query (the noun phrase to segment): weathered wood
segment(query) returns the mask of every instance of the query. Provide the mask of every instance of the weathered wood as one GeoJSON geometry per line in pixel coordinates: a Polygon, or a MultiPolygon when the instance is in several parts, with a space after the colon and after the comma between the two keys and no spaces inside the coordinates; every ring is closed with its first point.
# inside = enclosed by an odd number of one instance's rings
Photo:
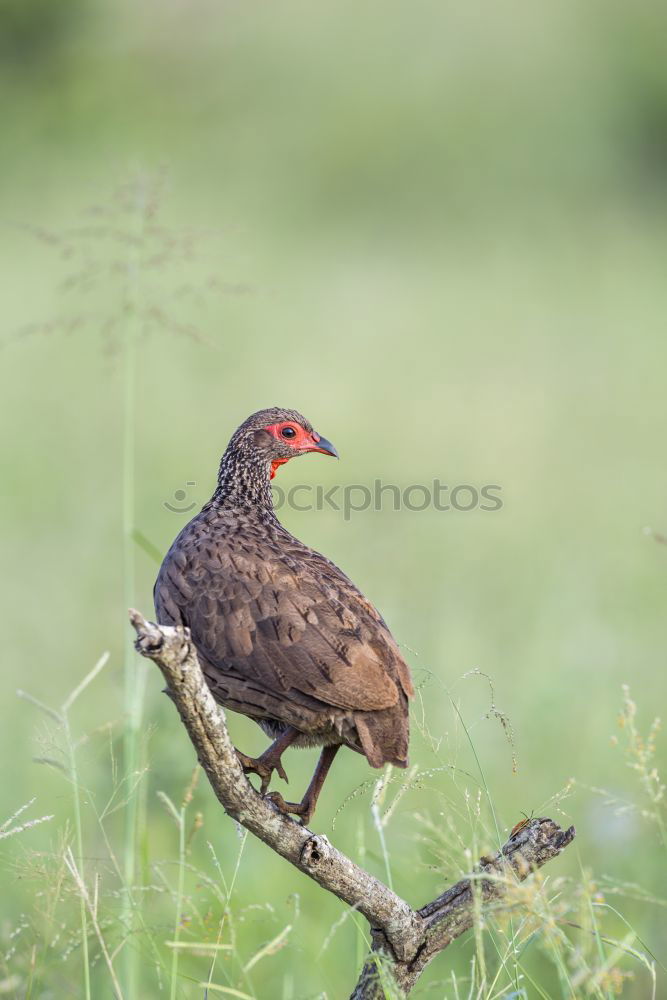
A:
{"type": "Polygon", "coordinates": [[[187,629],[159,625],[146,621],[139,612],[132,610],[129,617],[137,633],[136,649],[158,665],[209,782],[225,811],[259,839],[326,890],[360,912],[370,924],[374,944],[352,996],[356,1000],[369,1000],[385,996],[377,969],[382,968],[395,981],[397,990],[407,996],[427,964],[456,938],[472,926],[474,917],[473,882],[480,902],[501,901],[512,881],[520,881],[561,852],[575,837],[574,827],[564,831],[548,818],[530,819],[493,858],[484,858],[471,877],[463,880],[417,911],[394,892],[335,848],[324,835],[313,834],[260,795],[246,778],[228,734],[224,713],[215,701],[207,685],[187,629]]]}

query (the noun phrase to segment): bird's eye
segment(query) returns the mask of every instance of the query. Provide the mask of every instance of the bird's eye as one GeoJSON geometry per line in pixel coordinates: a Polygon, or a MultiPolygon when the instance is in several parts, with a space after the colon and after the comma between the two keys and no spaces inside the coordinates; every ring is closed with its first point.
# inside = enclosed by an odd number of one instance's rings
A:
{"type": "Polygon", "coordinates": [[[294,428],[289,426],[287,426],[281,429],[281,437],[288,439],[292,439],[296,436],[296,432],[294,428]]]}

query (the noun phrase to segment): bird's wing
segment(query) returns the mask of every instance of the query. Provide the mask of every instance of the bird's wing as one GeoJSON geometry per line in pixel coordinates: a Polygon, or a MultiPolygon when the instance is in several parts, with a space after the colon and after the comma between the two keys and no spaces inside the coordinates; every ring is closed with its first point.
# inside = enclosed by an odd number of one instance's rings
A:
{"type": "Polygon", "coordinates": [[[323,557],[298,543],[292,549],[239,544],[238,538],[233,545],[196,545],[196,552],[186,546],[175,546],[164,561],[154,590],[159,620],[188,625],[195,645],[212,667],[224,673],[232,670],[276,694],[294,689],[332,706],[357,711],[382,710],[398,703],[400,687],[406,696],[414,693],[408,668],[383,619],[340,570],[323,557]]]}

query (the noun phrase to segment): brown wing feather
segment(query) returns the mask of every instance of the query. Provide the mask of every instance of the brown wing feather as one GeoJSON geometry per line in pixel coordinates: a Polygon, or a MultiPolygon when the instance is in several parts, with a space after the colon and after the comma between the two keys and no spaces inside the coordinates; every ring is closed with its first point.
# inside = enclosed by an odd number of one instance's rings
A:
{"type": "Polygon", "coordinates": [[[236,522],[226,534],[224,520],[201,514],[184,529],[165,559],[156,582],[155,601],[159,621],[188,624],[196,647],[216,671],[236,673],[276,694],[298,691],[331,707],[367,712],[396,707],[400,697],[413,694],[409,671],[385,623],[375,609],[336,566],[280,529],[275,538],[256,532],[253,524],[240,531],[236,522]]]}

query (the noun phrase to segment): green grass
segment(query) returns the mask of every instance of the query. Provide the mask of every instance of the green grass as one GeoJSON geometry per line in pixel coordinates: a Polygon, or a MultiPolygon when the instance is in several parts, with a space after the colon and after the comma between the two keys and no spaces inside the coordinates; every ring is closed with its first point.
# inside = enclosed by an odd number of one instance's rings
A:
{"type": "MultiPolygon", "coordinates": [[[[36,853],[27,846],[15,868],[32,887],[35,903],[12,932],[2,974],[23,996],[41,996],[42,990],[77,981],[93,993],[109,989],[118,997],[131,996],[119,976],[127,950],[136,953],[141,995],[197,996],[204,987],[212,994],[254,998],[268,995],[269,983],[275,995],[297,996],[295,970],[312,980],[325,953],[337,949],[344,923],[357,915],[345,909],[329,926],[318,920],[315,935],[297,893],[279,903],[265,882],[266,897],[252,903],[244,902],[244,885],[254,882],[245,834],[222,816],[208,789],[199,787],[199,768],[194,769],[178,807],[164,790],[155,795],[174,834],[165,837],[165,850],[152,863],[152,881],[138,889],[125,883],[125,869],[115,855],[114,828],[122,846],[124,815],[142,787],[119,776],[113,753],[97,780],[96,797],[107,795],[105,807],[96,808],[79,766],[82,746],[88,758],[107,756],[112,728],[90,734],[73,734],[68,716],[76,700],[84,704],[106,677],[104,656],[56,711],[26,694],[25,698],[49,720],[47,765],[71,786],[74,828],[60,839],[58,849],[36,853]],[[226,864],[203,832],[222,821],[226,864]],[[311,945],[321,935],[319,952],[307,952],[301,938],[305,933],[311,945]],[[133,911],[130,925],[124,915],[127,898],[133,911]]],[[[579,848],[579,869],[566,875],[553,863],[524,883],[506,882],[507,903],[477,910],[470,945],[456,944],[433,963],[428,989],[437,995],[488,1000],[525,996],[612,999],[630,985],[655,998],[661,962],[623,913],[626,888],[608,877],[603,885],[582,862],[579,848]]],[[[406,852],[419,858],[435,893],[443,882],[454,881],[508,834],[497,826],[501,805],[493,799],[481,770],[478,777],[457,766],[444,788],[440,769],[412,768],[405,776],[389,771],[380,785],[361,794],[369,841],[357,860],[379,869],[404,865],[406,852]]],[[[636,727],[636,707],[626,691],[620,731],[628,764],[638,773],[637,801],[624,804],[644,817],[646,827],[664,822],[665,805],[653,765],[655,724],[645,741],[636,727]]],[[[363,947],[346,953],[340,989],[351,986],[369,940],[362,926],[363,947]]],[[[451,701],[451,722],[469,744],[471,761],[482,768],[458,702],[451,701]]],[[[7,829],[21,811],[3,825],[0,837],[29,837],[36,825],[53,821],[52,815],[7,829]]],[[[571,785],[544,807],[567,822],[563,807],[574,793],[571,785]]],[[[265,856],[264,871],[276,866],[280,878],[280,860],[265,856]]],[[[632,849],[642,851],[644,828],[632,849]]],[[[385,995],[396,993],[387,978],[385,995]]]]}

